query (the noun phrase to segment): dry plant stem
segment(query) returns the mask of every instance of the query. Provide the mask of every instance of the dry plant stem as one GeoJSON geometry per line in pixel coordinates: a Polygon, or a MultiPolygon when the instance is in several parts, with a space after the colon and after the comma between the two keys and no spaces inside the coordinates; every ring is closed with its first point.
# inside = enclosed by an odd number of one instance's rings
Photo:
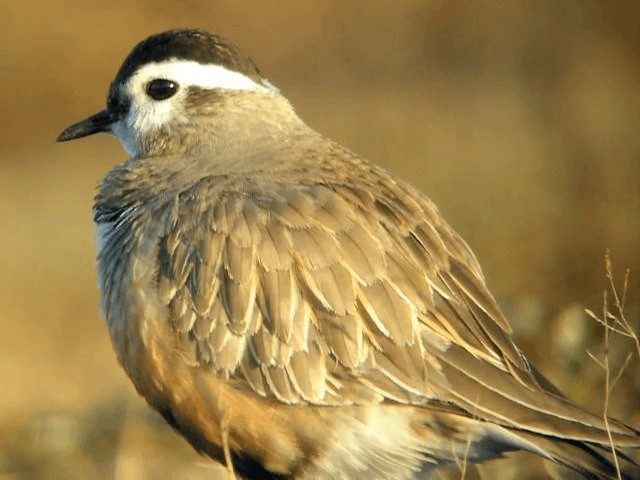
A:
{"type": "Polygon", "coordinates": [[[628,365],[633,355],[630,351],[626,356],[617,374],[611,383],[611,390],[613,390],[620,379],[624,371],[628,365]]]}
{"type": "Polygon", "coordinates": [[[608,250],[605,255],[605,266],[606,276],[613,299],[613,306],[615,310],[615,315],[609,311],[608,296],[606,289],[603,293],[603,300],[601,318],[592,311],[586,308],[586,314],[604,327],[604,353],[601,361],[588,351],[589,356],[605,371],[605,394],[603,410],[603,418],[609,441],[618,479],[621,480],[621,473],[617,453],[610,429],[608,413],[610,396],[613,389],[620,379],[632,356],[632,352],[627,355],[617,374],[612,378],[609,353],[610,344],[609,340],[610,331],[632,339],[639,359],[640,357],[640,339],[629,323],[624,312],[629,276],[629,268],[625,273],[622,289],[622,295],[619,295],[613,277],[613,269],[608,250]]]}
{"type": "Polygon", "coordinates": [[[464,480],[466,477],[467,468],[468,464],[468,455],[471,445],[472,439],[472,435],[470,434],[466,443],[465,449],[465,453],[462,460],[462,464],[460,465],[459,466],[461,471],[460,476],[460,480],[464,480]]]}
{"type": "MultiPolygon", "coordinates": [[[[465,480],[466,476],[468,464],[468,456],[471,446],[473,439],[472,433],[469,433],[465,447],[464,456],[462,460],[462,464],[461,465],[458,458],[454,448],[454,457],[458,466],[460,469],[460,480],[465,480]]],[[[473,413],[475,414],[475,410],[473,413]]]]}
{"type": "Polygon", "coordinates": [[[629,323],[624,312],[626,298],[630,271],[627,267],[624,278],[621,299],[620,297],[614,283],[613,274],[613,270],[608,250],[605,256],[606,275],[609,282],[609,286],[614,298],[614,305],[618,314],[615,320],[626,333],[626,336],[630,337],[634,342],[635,348],[639,359],[640,357],[640,339],[629,323]]]}
{"type": "MultiPolygon", "coordinates": [[[[604,359],[603,359],[605,375],[605,394],[603,412],[603,418],[612,453],[617,476],[618,480],[622,480],[620,468],[616,450],[613,440],[610,428],[608,415],[610,394],[611,392],[611,372],[609,358],[609,329],[604,327],[604,359]]],[[[604,290],[603,299],[603,320],[607,323],[607,315],[608,311],[607,306],[607,292],[604,290]]]]}
{"type": "Polygon", "coordinates": [[[640,360],[640,339],[628,321],[624,312],[627,290],[628,290],[629,268],[625,272],[622,289],[622,295],[619,295],[613,279],[613,270],[608,250],[605,255],[605,263],[606,277],[608,281],[610,290],[613,296],[613,306],[615,307],[616,315],[612,314],[606,307],[601,318],[589,309],[584,310],[591,318],[602,325],[606,331],[614,332],[631,339],[634,343],[636,354],[640,360]]]}
{"type": "Polygon", "coordinates": [[[232,460],[229,444],[229,427],[227,415],[225,415],[222,420],[221,430],[222,434],[222,439],[224,456],[227,469],[227,480],[237,480],[232,460]]]}

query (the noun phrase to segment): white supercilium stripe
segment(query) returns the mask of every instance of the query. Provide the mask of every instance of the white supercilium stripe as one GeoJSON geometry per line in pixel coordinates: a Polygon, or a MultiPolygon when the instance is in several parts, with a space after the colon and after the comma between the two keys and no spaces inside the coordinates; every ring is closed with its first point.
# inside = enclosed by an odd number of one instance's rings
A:
{"type": "Polygon", "coordinates": [[[245,75],[228,69],[220,65],[208,64],[203,64],[193,61],[172,59],[166,61],[147,64],[140,68],[132,77],[128,84],[148,81],[154,79],[167,79],[172,80],[183,86],[195,86],[207,89],[248,90],[259,91],[270,93],[278,90],[267,82],[260,84],[245,75]]]}

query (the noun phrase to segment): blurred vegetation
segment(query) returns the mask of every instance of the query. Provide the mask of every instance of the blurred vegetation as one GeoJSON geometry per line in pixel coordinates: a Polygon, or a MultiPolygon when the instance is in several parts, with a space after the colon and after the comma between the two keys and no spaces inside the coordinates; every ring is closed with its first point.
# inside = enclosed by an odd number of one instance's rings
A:
{"type": "MultiPolygon", "coordinates": [[[[635,2],[530,0],[514,2],[409,0],[399,3],[376,1],[324,2],[143,1],[77,2],[58,0],[35,4],[0,0],[0,220],[0,479],[214,478],[215,465],[197,455],[139,400],[116,362],[99,315],[95,278],[91,202],[98,180],[126,155],[114,138],[102,137],[60,146],[53,141],[62,128],[102,108],[109,82],[132,45],[151,33],[180,26],[198,26],[225,35],[243,48],[292,101],[303,118],[319,130],[409,180],[435,200],[446,217],[476,250],[491,286],[511,320],[518,342],[530,358],[574,399],[595,411],[602,411],[605,375],[586,352],[602,355],[602,327],[584,314],[586,306],[598,313],[607,283],[603,266],[604,249],[609,248],[619,283],[626,267],[632,269],[626,302],[627,317],[637,332],[640,307],[640,49],[640,6],[635,2]]],[[[640,366],[632,360],[612,393],[610,412],[634,425],[640,426],[640,366]]],[[[483,466],[484,478],[521,479],[547,476],[544,463],[525,454],[483,466]]],[[[612,365],[618,369],[633,345],[614,335],[609,349],[612,365]]]]}

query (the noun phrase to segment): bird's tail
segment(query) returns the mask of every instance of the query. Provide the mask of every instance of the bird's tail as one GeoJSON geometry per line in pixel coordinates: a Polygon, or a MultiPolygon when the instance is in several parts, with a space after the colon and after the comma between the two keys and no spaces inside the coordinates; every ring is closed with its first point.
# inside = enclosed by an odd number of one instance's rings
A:
{"type": "Polygon", "coordinates": [[[502,426],[493,422],[470,417],[461,412],[457,414],[451,412],[450,407],[439,410],[437,406],[433,406],[423,419],[422,425],[425,429],[423,436],[426,446],[425,451],[430,452],[435,464],[462,464],[478,462],[501,457],[510,451],[525,450],[538,455],[566,468],[576,475],[570,476],[569,472],[562,472],[562,479],[617,480],[640,480],[640,466],[620,449],[613,450],[609,444],[572,439],[546,434],[542,434],[511,427],[502,426]]]}
{"type": "Polygon", "coordinates": [[[540,455],[565,466],[590,479],[618,479],[618,470],[624,480],[640,480],[640,468],[619,449],[640,449],[640,432],[614,419],[604,419],[572,403],[536,371],[531,372],[538,381],[525,386],[515,377],[477,360],[469,353],[453,345],[440,359],[443,371],[448,383],[445,388],[453,403],[461,407],[472,420],[485,424],[482,435],[486,445],[493,441],[498,451],[524,449],[540,455]]]}
{"type": "Polygon", "coordinates": [[[520,431],[512,433],[522,442],[522,446],[531,452],[536,453],[552,461],[562,465],[578,473],[583,477],[590,480],[609,479],[614,480],[620,478],[624,480],[640,480],[640,466],[619,450],[615,451],[609,446],[578,441],[555,438],[527,432],[520,431]]]}

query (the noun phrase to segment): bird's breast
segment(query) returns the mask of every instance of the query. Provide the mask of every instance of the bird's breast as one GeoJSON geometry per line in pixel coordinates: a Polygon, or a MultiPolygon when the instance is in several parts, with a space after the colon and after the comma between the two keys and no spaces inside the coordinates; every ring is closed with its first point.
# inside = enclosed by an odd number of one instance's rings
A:
{"type": "Polygon", "coordinates": [[[143,382],[152,381],[152,371],[150,365],[149,337],[154,334],[157,322],[152,324],[153,319],[160,318],[161,308],[157,299],[153,298],[155,289],[149,288],[156,262],[153,258],[153,241],[144,234],[143,221],[140,217],[141,208],[128,207],[110,212],[96,217],[96,244],[98,264],[98,282],[101,299],[101,307],[118,359],[139,390],[143,382]]]}

